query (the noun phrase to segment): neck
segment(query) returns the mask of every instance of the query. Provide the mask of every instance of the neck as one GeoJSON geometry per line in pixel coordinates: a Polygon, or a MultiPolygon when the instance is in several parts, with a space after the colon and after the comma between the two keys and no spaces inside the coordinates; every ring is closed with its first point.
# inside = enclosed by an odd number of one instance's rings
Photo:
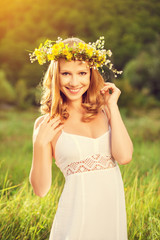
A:
{"type": "Polygon", "coordinates": [[[77,100],[79,101],[74,101],[68,102],[67,107],[68,105],[68,110],[71,112],[76,112],[83,113],[84,110],[82,106],[81,105],[81,101],[77,100]]]}

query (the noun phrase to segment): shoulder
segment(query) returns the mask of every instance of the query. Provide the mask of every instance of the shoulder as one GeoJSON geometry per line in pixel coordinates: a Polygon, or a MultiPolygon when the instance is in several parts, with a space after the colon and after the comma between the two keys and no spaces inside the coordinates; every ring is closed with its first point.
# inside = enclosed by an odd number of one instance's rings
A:
{"type": "Polygon", "coordinates": [[[46,114],[41,116],[40,116],[35,120],[34,125],[34,130],[38,128],[40,124],[44,119],[47,115],[48,117],[48,114],[46,114]]]}
{"type": "Polygon", "coordinates": [[[33,138],[33,142],[34,141],[38,133],[39,129],[39,127],[41,123],[44,119],[47,114],[40,116],[35,120],[33,128],[33,136],[32,134],[33,138]]]}

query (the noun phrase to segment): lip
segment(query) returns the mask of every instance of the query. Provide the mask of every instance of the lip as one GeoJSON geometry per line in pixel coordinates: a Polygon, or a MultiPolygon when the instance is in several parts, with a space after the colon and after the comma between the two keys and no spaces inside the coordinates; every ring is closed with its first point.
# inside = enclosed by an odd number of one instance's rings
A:
{"type": "Polygon", "coordinates": [[[66,87],[69,92],[73,94],[77,94],[81,89],[82,87],[74,89],[75,88],[70,88],[66,87]],[[76,92],[76,90],[77,90],[77,91],[76,92]]]}

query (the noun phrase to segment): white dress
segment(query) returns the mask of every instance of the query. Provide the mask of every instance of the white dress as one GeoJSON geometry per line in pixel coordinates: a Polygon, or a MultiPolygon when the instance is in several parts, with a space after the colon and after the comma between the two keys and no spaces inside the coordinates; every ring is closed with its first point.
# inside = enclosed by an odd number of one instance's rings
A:
{"type": "Polygon", "coordinates": [[[109,124],[109,131],[106,132],[98,138],[92,138],[68,133],[63,130],[57,141],[55,148],[55,158],[56,164],[62,172],[65,178],[65,182],[63,190],[59,200],[57,211],[55,215],[50,234],[49,240],[128,240],[127,233],[127,220],[125,202],[124,186],[118,163],[113,158],[111,154],[111,128],[109,124]]]}

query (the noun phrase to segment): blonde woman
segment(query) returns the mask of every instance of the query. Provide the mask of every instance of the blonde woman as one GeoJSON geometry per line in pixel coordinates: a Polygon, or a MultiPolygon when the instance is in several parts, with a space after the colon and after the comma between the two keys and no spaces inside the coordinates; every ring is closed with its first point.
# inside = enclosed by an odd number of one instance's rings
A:
{"type": "MultiPolygon", "coordinates": [[[[47,52],[47,58],[51,61],[43,81],[43,86],[44,90],[41,102],[41,111],[44,115],[37,118],[34,125],[33,140],[33,160],[30,175],[30,182],[36,195],[43,197],[47,194],[51,186],[52,180],[52,159],[54,158],[56,164],[62,172],[65,178],[65,184],[58,205],[57,211],[51,229],[49,240],[127,240],[127,222],[123,181],[121,175],[119,164],[127,164],[132,160],[133,145],[126,128],[121,117],[117,102],[121,92],[112,82],[105,82],[97,67],[102,66],[109,63],[111,61],[98,62],[102,54],[106,53],[102,48],[96,53],[101,55],[97,56],[93,53],[96,47],[95,45],[90,45],[77,38],[69,38],[64,40],[60,40],[54,45],[48,44],[46,52],[41,46],[34,55],[41,65],[46,62],[42,54],[47,52]]],[[[111,70],[113,65],[108,65],[111,70]]]]}

